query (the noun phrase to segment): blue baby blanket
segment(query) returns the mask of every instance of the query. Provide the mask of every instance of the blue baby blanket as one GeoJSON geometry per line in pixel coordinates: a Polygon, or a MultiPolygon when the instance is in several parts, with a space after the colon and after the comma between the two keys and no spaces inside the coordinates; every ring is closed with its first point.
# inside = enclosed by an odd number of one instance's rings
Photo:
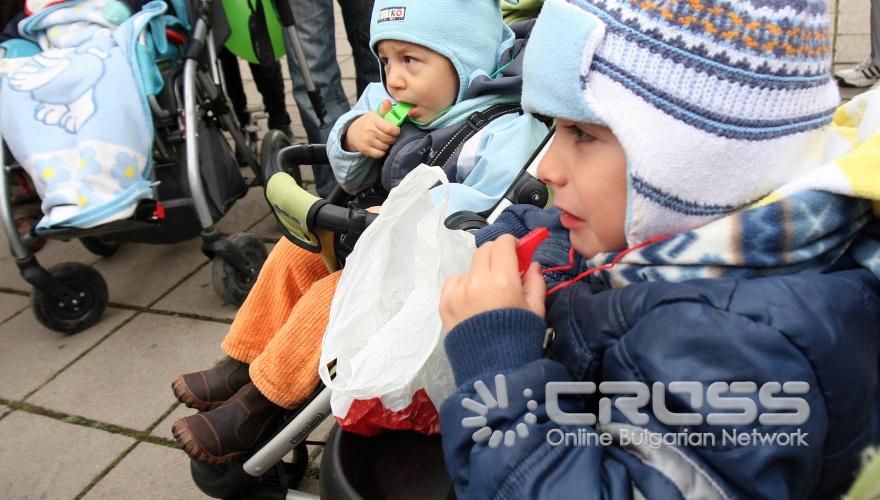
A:
{"type": "Polygon", "coordinates": [[[38,44],[43,52],[16,64],[17,68],[4,78],[0,90],[0,129],[12,153],[34,180],[41,198],[44,217],[37,227],[89,227],[132,216],[138,200],[154,197],[150,180],[153,125],[145,88],[151,75],[144,75],[137,58],[149,41],[144,29],[167,9],[164,1],[153,1],[118,25],[107,19],[104,7],[115,0],[68,0],[48,6],[26,18],[19,27],[22,35],[38,44]]]}

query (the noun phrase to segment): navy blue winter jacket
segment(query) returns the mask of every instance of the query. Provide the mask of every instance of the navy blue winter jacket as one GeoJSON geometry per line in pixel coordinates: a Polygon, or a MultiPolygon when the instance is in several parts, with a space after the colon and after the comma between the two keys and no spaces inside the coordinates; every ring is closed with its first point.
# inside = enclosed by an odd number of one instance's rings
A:
{"type": "MultiPolygon", "coordinates": [[[[880,443],[880,393],[877,386],[880,361],[880,284],[869,271],[842,266],[826,273],[752,279],[715,279],[673,283],[653,282],[597,292],[584,282],[568,287],[547,300],[547,321],[521,308],[493,311],[465,320],[450,332],[444,344],[460,388],[443,404],[440,414],[445,459],[459,498],[824,498],[844,492],[859,467],[859,455],[868,445],[880,443]],[[706,415],[724,410],[710,408],[705,397],[694,399],[686,393],[665,393],[665,407],[674,412],[701,414],[702,423],[694,425],[664,425],[652,409],[653,398],[640,411],[649,417],[645,425],[635,425],[614,407],[607,422],[594,425],[560,425],[549,418],[545,383],[552,381],[640,381],[651,387],[655,382],[694,381],[703,383],[749,381],[760,387],[769,382],[805,381],[810,391],[800,396],[809,404],[809,417],[800,425],[708,425],[706,415]],[[503,431],[513,446],[476,444],[472,436],[478,428],[463,425],[463,419],[479,417],[478,405],[461,401],[487,402],[473,387],[481,379],[493,396],[506,391],[508,403],[483,412],[490,431],[503,431]],[[653,436],[702,438],[700,447],[634,438],[647,431],[653,436]],[[496,374],[503,374],[507,390],[494,384],[496,374]],[[607,437],[607,442],[590,441],[589,435],[607,437]]],[[[522,213],[510,212],[478,236],[479,242],[508,231],[519,237],[532,226],[550,223],[550,219],[525,221],[522,213]]],[[[588,412],[599,416],[602,394],[562,397],[556,407],[568,414],[588,412]]],[[[724,395],[746,397],[758,403],[758,395],[724,395]]],[[[757,403],[760,414],[773,411],[757,403]]],[[[561,244],[554,257],[565,255],[561,244]]],[[[530,212],[532,218],[549,217],[530,212]]]]}

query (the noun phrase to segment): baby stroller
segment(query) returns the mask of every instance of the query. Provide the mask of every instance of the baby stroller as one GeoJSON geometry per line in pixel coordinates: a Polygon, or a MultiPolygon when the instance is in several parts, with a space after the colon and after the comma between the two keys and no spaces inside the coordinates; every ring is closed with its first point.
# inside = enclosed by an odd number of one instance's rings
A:
{"type": "MultiPolygon", "coordinates": [[[[321,497],[345,499],[369,498],[410,499],[445,499],[454,497],[450,478],[445,468],[439,436],[428,436],[413,432],[387,432],[371,437],[360,436],[334,427],[323,451],[320,474],[321,497]]],[[[280,431],[247,459],[236,460],[226,465],[210,465],[191,460],[191,473],[194,481],[203,492],[216,498],[316,498],[296,490],[308,466],[307,437],[325,419],[331,416],[329,389],[319,385],[309,402],[286,417],[280,431]],[[281,460],[292,453],[292,460],[281,460]]],[[[303,190],[295,181],[299,166],[327,162],[324,145],[298,145],[283,149],[278,155],[278,163],[284,171],[272,173],[266,193],[285,236],[305,249],[319,251],[330,269],[338,269],[352,244],[351,238],[356,238],[377,216],[357,207],[357,197],[371,195],[366,192],[352,198],[338,188],[326,201],[303,190]]],[[[481,214],[460,212],[446,219],[446,226],[456,229],[473,230],[483,226],[511,204],[527,203],[546,208],[552,200],[548,187],[535,178],[535,171],[552,134],[552,129],[504,197],[493,208],[481,214]]]]}
{"type": "MultiPolygon", "coordinates": [[[[155,128],[152,177],[154,199],[139,201],[133,217],[85,229],[67,228],[38,229],[35,225],[23,238],[19,235],[11,214],[10,178],[17,167],[5,147],[0,148],[0,162],[3,166],[0,187],[0,219],[22,277],[33,286],[32,308],[38,320],[53,331],[76,333],[93,325],[101,318],[108,301],[106,282],[96,270],[82,263],[66,262],[45,270],[27,248],[24,241],[31,238],[70,240],[79,239],[87,249],[98,255],[109,256],[124,242],[171,243],[201,236],[203,253],[213,261],[213,285],[219,296],[229,303],[240,304],[254,283],[267,253],[261,240],[250,234],[221,235],[215,225],[250,186],[262,184],[262,168],[229,107],[221,82],[216,53],[230,32],[221,3],[208,0],[186,0],[184,12],[177,12],[178,17],[188,16],[192,20],[190,33],[167,32],[168,40],[180,47],[179,58],[159,62],[164,84],[161,92],[148,98],[155,128]],[[251,180],[245,180],[224,133],[231,137],[255,177],[251,180]]],[[[264,137],[261,151],[263,158],[270,158],[290,141],[283,133],[273,131],[264,137]]],[[[174,1],[179,7],[185,3],[174,1]]]]}

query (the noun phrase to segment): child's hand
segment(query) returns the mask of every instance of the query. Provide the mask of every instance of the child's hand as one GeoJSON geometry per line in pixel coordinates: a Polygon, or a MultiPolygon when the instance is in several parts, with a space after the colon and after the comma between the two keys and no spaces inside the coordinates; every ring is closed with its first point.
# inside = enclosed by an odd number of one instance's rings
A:
{"type": "Polygon", "coordinates": [[[470,271],[463,276],[452,276],[448,278],[441,293],[440,312],[443,323],[447,331],[455,327],[458,323],[483,312],[504,308],[524,308],[544,318],[545,283],[539,272],[539,264],[533,261],[524,276],[520,279],[516,249],[516,239],[509,235],[505,235],[494,241],[486,243],[478,248],[473,258],[470,271]]]}
{"type": "Polygon", "coordinates": [[[356,151],[370,158],[379,159],[385,156],[391,146],[396,140],[400,132],[400,128],[388,122],[381,116],[388,112],[392,106],[390,101],[386,99],[380,107],[380,113],[366,113],[354,121],[349,127],[344,139],[344,148],[348,151],[356,151]]]}

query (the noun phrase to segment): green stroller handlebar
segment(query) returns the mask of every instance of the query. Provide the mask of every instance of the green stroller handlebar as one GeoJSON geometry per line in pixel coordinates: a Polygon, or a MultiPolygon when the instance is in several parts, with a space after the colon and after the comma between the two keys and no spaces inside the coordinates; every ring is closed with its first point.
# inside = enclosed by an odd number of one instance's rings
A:
{"type": "Polygon", "coordinates": [[[288,238],[302,248],[316,253],[320,253],[331,271],[338,269],[333,240],[335,233],[361,233],[379,215],[360,209],[333,205],[326,200],[318,197],[302,188],[293,177],[285,172],[276,172],[270,178],[266,186],[266,197],[273,210],[282,230],[288,238]]]}

